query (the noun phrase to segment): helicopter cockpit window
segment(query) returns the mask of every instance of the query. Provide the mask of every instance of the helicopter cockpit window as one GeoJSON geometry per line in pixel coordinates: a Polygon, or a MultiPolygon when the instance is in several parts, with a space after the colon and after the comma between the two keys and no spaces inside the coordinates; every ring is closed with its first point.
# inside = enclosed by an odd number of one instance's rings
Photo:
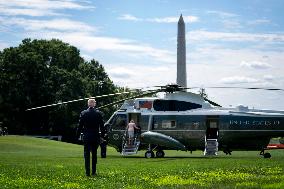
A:
{"type": "Polygon", "coordinates": [[[126,114],[117,114],[111,121],[110,123],[112,127],[112,129],[125,129],[126,125],[126,122],[127,118],[126,114]]]}
{"type": "Polygon", "coordinates": [[[153,106],[154,110],[159,111],[184,111],[194,109],[201,108],[202,106],[202,105],[194,103],[182,101],[172,100],[155,100],[153,106]]]}

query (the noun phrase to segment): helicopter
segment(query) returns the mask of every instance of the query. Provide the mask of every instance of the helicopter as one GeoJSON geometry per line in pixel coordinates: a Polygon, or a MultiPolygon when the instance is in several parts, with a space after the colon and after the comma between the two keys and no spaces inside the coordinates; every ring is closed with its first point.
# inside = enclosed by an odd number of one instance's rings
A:
{"type": "MultiPolygon", "coordinates": [[[[191,151],[202,150],[205,156],[216,156],[221,149],[226,154],[231,155],[233,150],[248,150],[259,151],[264,158],[270,158],[272,155],[264,150],[275,149],[267,147],[271,138],[284,137],[284,111],[250,109],[246,106],[240,105],[234,108],[225,108],[218,104],[199,94],[188,92],[187,89],[194,89],[182,87],[176,84],[169,84],[155,89],[143,91],[138,94],[126,98],[97,108],[98,109],[123,102],[120,108],[116,111],[113,114],[105,124],[105,128],[108,134],[108,145],[113,147],[123,155],[128,155],[135,154],[140,150],[146,150],[145,157],[150,158],[156,157],[161,158],[165,156],[164,150],[172,150],[191,151]],[[140,133],[136,134],[131,145],[128,141],[128,136],[126,128],[127,124],[132,119],[140,129],[140,133]],[[153,97],[150,95],[161,93],[165,96],[159,97],[153,97]]],[[[75,100],[28,109],[28,111],[70,103],[88,99],[88,98],[75,100]]],[[[91,98],[99,98],[130,93],[132,91],[98,96],[91,98]]],[[[248,89],[252,89],[277,90],[284,91],[283,89],[269,88],[257,88],[253,87],[248,89]]],[[[235,87],[220,87],[223,88],[237,88],[235,87]]]]}
{"type": "MultiPolygon", "coordinates": [[[[154,150],[156,150],[156,157],[165,157],[164,150],[177,150],[188,151],[203,150],[205,156],[213,156],[217,155],[219,150],[223,150],[224,153],[229,154],[234,150],[259,150],[261,155],[266,158],[272,157],[270,153],[265,153],[268,145],[271,138],[280,137],[284,137],[284,111],[250,109],[246,106],[240,105],[234,108],[224,108],[212,101],[197,94],[185,91],[185,88],[175,84],[169,84],[156,91],[150,91],[150,93],[157,92],[165,92],[164,97],[150,97],[136,98],[133,100],[126,100],[123,104],[111,117],[106,123],[109,133],[109,144],[115,148],[124,155],[135,154],[139,150],[146,149],[145,158],[151,158],[155,157],[154,150]],[[141,134],[135,137],[133,145],[127,145],[127,135],[125,127],[131,119],[141,128],[141,134]]],[[[268,90],[283,90],[281,89],[265,89],[268,90]]],[[[263,89],[261,88],[247,88],[250,89],[263,89]]]]}

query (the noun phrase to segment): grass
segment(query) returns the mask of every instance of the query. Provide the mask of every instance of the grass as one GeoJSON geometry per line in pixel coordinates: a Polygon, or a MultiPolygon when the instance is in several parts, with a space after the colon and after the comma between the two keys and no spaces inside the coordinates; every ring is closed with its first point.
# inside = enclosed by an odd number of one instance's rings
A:
{"type": "Polygon", "coordinates": [[[272,159],[264,159],[258,156],[259,152],[233,152],[233,156],[227,156],[220,152],[218,157],[204,157],[201,151],[197,151],[192,154],[186,152],[166,151],[166,157],[161,159],[144,159],[145,150],[140,152],[134,156],[122,157],[112,148],[108,148],[108,155],[106,159],[98,158],[98,176],[94,177],[85,177],[84,173],[83,150],[82,146],[43,139],[21,136],[2,136],[0,139],[0,184],[1,188],[106,188],[209,188],[284,188],[284,150],[275,150],[271,151],[272,159]]]}

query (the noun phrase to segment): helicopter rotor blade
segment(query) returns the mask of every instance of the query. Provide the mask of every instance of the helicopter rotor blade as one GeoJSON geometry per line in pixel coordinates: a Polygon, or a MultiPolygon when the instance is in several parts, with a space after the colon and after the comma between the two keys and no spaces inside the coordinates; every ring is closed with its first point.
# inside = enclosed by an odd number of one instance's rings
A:
{"type": "Polygon", "coordinates": [[[212,101],[207,98],[204,97],[204,100],[208,102],[212,105],[220,107],[222,107],[222,106],[212,101]]]}
{"type": "Polygon", "coordinates": [[[106,97],[119,95],[124,94],[126,94],[133,93],[134,89],[133,91],[122,92],[110,94],[96,96],[94,97],[89,97],[78,99],[68,101],[60,102],[52,104],[41,106],[36,107],[27,109],[25,110],[28,111],[34,110],[50,107],[52,107],[65,104],[76,102],[80,101],[87,100],[90,98],[96,98],[94,99],[102,98],[106,97]]]}
{"type": "Polygon", "coordinates": [[[191,87],[183,87],[177,84],[173,83],[174,84],[169,84],[161,86],[152,86],[155,87],[159,87],[161,90],[161,92],[166,92],[171,93],[179,91],[185,91],[187,89],[191,89],[191,87]]]}
{"type": "MultiPolygon", "coordinates": [[[[202,88],[206,88],[221,89],[241,89],[256,90],[263,90],[278,91],[284,91],[284,89],[276,88],[270,88],[254,87],[223,87],[218,86],[216,87],[188,87],[191,89],[202,88]]],[[[207,98],[204,98],[204,100],[208,102],[212,105],[220,107],[222,107],[222,106],[212,101],[207,98]]]]}
{"type": "Polygon", "coordinates": [[[269,88],[255,87],[209,87],[212,88],[226,88],[231,89],[229,88],[234,89],[245,89],[260,90],[264,90],[279,91],[284,91],[284,89],[276,88],[269,88]]]}
{"type": "Polygon", "coordinates": [[[284,91],[284,89],[278,88],[272,88],[256,87],[226,87],[218,86],[214,87],[214,86],[212,87],[190,87],[190,89],[204,88],[207,89],[205,88],[220,89],[242,89],[257,90],[263,90],[278,91],[284,91]]]}
{"type": "Polygon", "coordinates": [[[104,108],[110,106],[124,102],[126,100],[128,100],[141,97],[148,95],[151,95],[156,93],[161,92],[161,89],[157,89],[159,90],[149,90],[144,93],[137,95],[131,96],[117,101],[101,106],[97,108],[99,109],[104,108]]]}

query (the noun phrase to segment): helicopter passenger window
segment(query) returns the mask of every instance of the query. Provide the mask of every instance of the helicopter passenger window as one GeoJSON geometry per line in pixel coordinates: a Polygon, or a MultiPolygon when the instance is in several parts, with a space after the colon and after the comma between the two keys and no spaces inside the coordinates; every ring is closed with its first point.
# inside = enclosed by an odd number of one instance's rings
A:
{"type": "Polygon", "coordinates": [[[163,120],[162,123],[162,128],[170,129],[171,128],[175,128],[176,126],[176,121],[174,120],[163,120]]]}
{"type": "Polygon", "coordinates": [[[159,111],[184,111],[194,109],[200,108],[203,107],[199,104],[189,102],[174,100],[155,100],[153,106],[154,110],[159,111]]]}
{"type": "Polygon", "coordinates": [[[125,129],[126,127],[126,122],[127,118],[126,114],[117,114],[113,119],[112,121],[111,119],[111,125],[113,129],[125,129]]]}
{"type": "Polygon", "coordinates": [[[142,115],[140,119],[141,119],[140,122],[140,126],[142,130],[147,130],[148,128],[148,126],[149,116],[142,115]]]}

